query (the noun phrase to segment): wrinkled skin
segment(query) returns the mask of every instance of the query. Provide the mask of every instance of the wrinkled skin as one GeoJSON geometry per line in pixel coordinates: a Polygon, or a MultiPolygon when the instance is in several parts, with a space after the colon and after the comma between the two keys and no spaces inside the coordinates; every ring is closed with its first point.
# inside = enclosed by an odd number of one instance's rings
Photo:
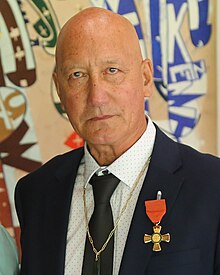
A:
{"type": "Polygon", "coordinates": [[[141,54],[138,38],[132,24],[126,19],[121,16],[101,8],[89,8],[82,11],[70,19],[63,27],[58,38],[56,53],[56,71],[54,74],[54,79],[59,97],[64,108],[74,129],[87,143],[90,151],[93,156],[100,165],[107,165],[111,163],[122,154],[138,140],[145,130],[147,126],[147,122],[144,113],[144,98],[152,95],[152,65],[149,59],[143,60],[141,54]]]}

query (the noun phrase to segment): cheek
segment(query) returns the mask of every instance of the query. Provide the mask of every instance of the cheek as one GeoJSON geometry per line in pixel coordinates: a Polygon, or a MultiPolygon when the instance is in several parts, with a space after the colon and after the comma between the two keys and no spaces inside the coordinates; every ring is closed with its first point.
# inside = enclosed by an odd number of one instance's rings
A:
{"type": "Polygon", "coordinates": [[[135,106],[140,105],[144,102],[144,95],[142,91],[142,87],[134,84],[135,85],[130,85],[124,88],[125,93],[124,94],[124,100],[126,103],[126,105],[131,107],[131,110],[129,111],[133,111],[132,110],[135,106]]]}
{"type": "Polygon", "coordinates": [[[70,93],[66,93],[62,98],[62,102],[64,106],[65,110],[70,118],[71,117],[75,114],[76,116],[79,110],[81,105],[79,101],[79,97],[77,95],[73,95],[70,93]]]}
{"type": "Polygon", "coordinates": [[[133,87],[128,87],[130,88],[126,90],[126,95],[124,96],[124,100],[121,105],[124,111],[128,117],[133,120],[135,118],[136,119],[143,114],[144,110],[144,96],[141,90],[141,86],[139,90],[137,86],[131,86],[133,87]]]}

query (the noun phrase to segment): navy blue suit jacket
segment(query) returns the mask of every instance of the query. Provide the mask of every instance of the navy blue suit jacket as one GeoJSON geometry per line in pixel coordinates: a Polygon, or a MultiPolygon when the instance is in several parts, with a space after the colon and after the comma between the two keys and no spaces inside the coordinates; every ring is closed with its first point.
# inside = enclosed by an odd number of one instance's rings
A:
{"type": "MultiPolygon", "coordinates": [[[[129,233],[120,269],[120,275],[220,275],[220,159],[207,154],[202,154],[187,146],[175,142],[170,139],[157,128],[156,139],[148,172],[139,196],[129,233]],[[161,190],[167,204],[167,212],[162,221],[162,233],[171,233],[171,243],[161,243],[162,251],[158,252],[152,252],[152,243],[145,244],[143,238],[145,233],[152,234],[152,222],[146,217],[144,201],[154,199],[158,190],[161,190]]],[[[16,207],[21,227],[21,242],[23,253],[21,275],[64,275],[64,270],[67,228],[73,188],[79,164],[83,154],[83,148],[61,155],[57,156],[44,165],[39,169],[23,178],[18,183],[16,189],[16,207]]]]}

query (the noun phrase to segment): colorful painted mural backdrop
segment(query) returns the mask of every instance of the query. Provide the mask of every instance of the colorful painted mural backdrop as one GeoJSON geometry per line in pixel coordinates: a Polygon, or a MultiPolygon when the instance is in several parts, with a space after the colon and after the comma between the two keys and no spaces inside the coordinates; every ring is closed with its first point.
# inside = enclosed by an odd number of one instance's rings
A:
{"type": "Polygon", "coordinates": [[[78,11],[89,6],[103,7],[123,15],[131,21],[137,31],[142,51],[144,57],[148,56],[153,60],[155,91],[153,97],[146,104],[146,111],[159,126],[170,136],[179,142],[187,143],[200,150],[216,154],[216,76],[215,51],[216,27],[215,2],[210,0],[138,0],[93,0],[89,1],[55,0],[1,0],[0,9],[0,155],[0,221],[18,241],[19,235],[19,226],[14,207],[14,190],[17,180],[22,176],[41,166],[46,161],[55,155],[83,145],[83,141],[72,129],[60,104],[52,79],[52,73],[54,69],[54,54],[57,36],[61,27],[68,18],[78,11]]]}

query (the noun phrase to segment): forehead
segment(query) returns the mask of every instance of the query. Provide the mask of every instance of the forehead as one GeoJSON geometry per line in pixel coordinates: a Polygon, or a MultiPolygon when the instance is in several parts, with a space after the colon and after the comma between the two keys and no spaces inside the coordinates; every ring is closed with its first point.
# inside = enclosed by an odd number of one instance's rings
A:
{"type": "Polygon", "coordinates": [[[80,34],[76,34],[68,37],[68,42],[64,43],[62,48],[59,53],[59,55],[61,58],[60,62],[69,62],[74,59],[74,61],[80,64],[86,61],[92,61],[101,63],[105,62],[111,64],[120,62],[123,60],[127,60],[128,63],[130,58],[134,59],[133,58],[133,52],[131,47],[129,47],[129,41],[124,39],[120,37],[116,37],[115,39],[110,38],[110,36],[106,35],[100,35],[100,33],[92,35],[86,35],[82,33],[80,34]]]}
{"type": "Polygon", "coordinates": [[[121,19],[112,20],[100,17],[101,18],[91,20],[87,19],[86,21],[74,20],[69,22],[65,27],[58,38],[57,57],[58,63],[69,62],[74,59],[74,61],[78,63],[83,62],[90,62],[99,60],[111,63],[121,60],[126,60],[127,64],[131,60],[139,60],[141,57],[139,42],[135,31],[131,24],[121,19]]]}
{"type": "Polygon", "coordinates": [[[99,29],[93,30],[95,29],[86,28],[86,25],[84,28],[80,28],[75,31],[70,32],[64,39],[64,41],[66,42],[62,43],[68,47],[76,48],[76,49],[80,47],[81,48],[85,49],[98,47],[99,48],[107,48],[112,49],[110,48],[116,49],[122,47],[128,47],[129,45],[129,41],[131,38],[131,36],[129,40],[129,37],[128,33],[121,30],[116,30],[112,29],[106,30],[106,28],[100,27],[99,29]]]}

